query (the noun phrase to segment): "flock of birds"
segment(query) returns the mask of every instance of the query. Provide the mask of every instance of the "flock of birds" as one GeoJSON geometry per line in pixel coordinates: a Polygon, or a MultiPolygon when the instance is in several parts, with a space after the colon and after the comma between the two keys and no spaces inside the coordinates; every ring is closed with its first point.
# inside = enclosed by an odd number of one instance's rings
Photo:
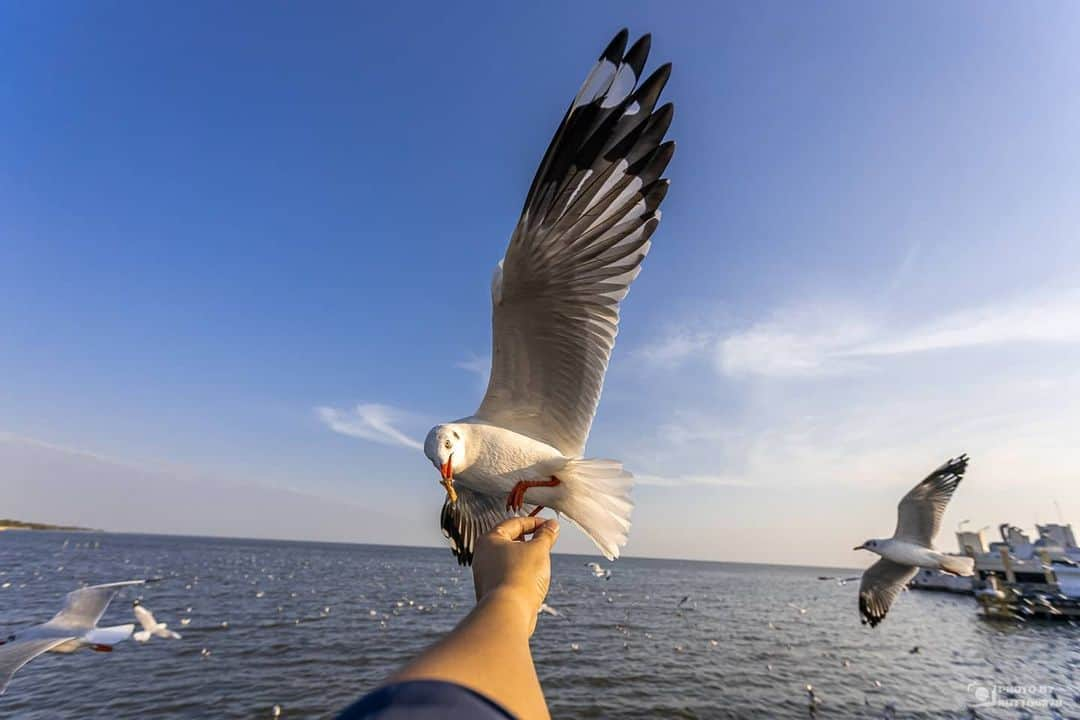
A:
{"type": "Polygon", "coordinates": [[[133,636],[137,642],[147,642],[152,637],[179,640],[182,636],[156,620],[152,612],[137,600],[133,601],[133,613],[143,630],[136,632],[134,623],[99,628],[98,623],[119,590],[126,587],[146,584],[149,580],[131,580],[81,588],[68,593],[60,611],[47,622],[17,630],[0,640],[0,695],[4,694],[11,679],[18,670],[33,659],[45,653],[71,653],[84,648],[99,652],[111,652],[116,644],[133,636]]]}

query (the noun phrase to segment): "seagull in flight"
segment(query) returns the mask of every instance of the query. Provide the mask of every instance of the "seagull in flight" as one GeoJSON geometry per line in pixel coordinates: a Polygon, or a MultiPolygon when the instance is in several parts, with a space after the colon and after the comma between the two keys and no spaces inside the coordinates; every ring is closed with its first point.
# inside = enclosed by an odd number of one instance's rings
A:
{"type": "Polygon", "coordinates": [[[898,522],[893,538],[868,540],[853,549],[869,550],[882,558],[864,572],[859,591],[859,609],[862,623],[874,627],[883,620],[896,597],[916,574],[919,568],[933,569],[957,576],[970,576],[974,574],[974,559],[946,554],[933,550],[932,540],[940,530],[942,517],[949,501],[964,475],[969,460],[965,454],[944,463],[905,495],[898,505],[898,522]]]}
{"type": "Polygon", "coordinates": [[[594,576],[600,578],[610,579],[611,575],[610,569],[602,568],[597,562],[588,562],[586,565],[594,576]]]}
{"type": "Polygon", "coordinates": [[[540,164],[504,256],[495,269],[491,285],[493,338],[492,366],[487,392],[474,415],[432,428],[424,443],[425,454],[439,471],[446,494],[440,524],[460,565],[470,564],[477,537],[502,520],[531,507],[531,516],[548,506],[580,527],[609,561],[618,557],[630,529],[632,475],[616,460],[584,458],[584,451],[619,325],[620,307],[649,249],[669,182],[661,177],[674,152],[674,142],[663,140],[673,116],[673,105],[656,106],[671,71],[665,63],[639,84],[650,48],[650,35],[644,35],[627,50],[628,32],[624,29],[608,44],[571,103],[540,164]]]}
{"type": "Polygon", "coordinates": [[[100,628],[96,625],[119,589],[129,586],[144,584],[146,580],[134,580],[80,588],[68,594],[62,609],[48,622],[22,629],[7,635],[0,635],[0,696],[4,692],[13,675],[24,665],[45,652],[70,653],[85,647],[98,652],[110,652],[115,644],[130,637],[135,626],[131,624],[100,628]]]}
{"type": "Polygon", "coordinates": [[[162,638],[179,640],[183,637],[178,633],[167,628],[167,624],[158,622],[151,611],[141,604],[139,600],[134,600],[133,605],[133,610],[135,617],[142,627],[141,631],[134,633],[133,639],[138,642],[143,643],[148,641],[152,635],[162,638]]]}

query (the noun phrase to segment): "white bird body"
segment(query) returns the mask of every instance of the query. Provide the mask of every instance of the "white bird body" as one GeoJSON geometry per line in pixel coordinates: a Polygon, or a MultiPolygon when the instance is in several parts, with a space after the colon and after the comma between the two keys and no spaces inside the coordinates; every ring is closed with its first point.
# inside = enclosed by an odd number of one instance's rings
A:
{"type": "Polygon", "coordinates": [[[136,618],[142,627],[141,631],[134,633],[133,639],[139,643],[147,642],[151,636],[155,636],[166,639],[174,639],[179,640],[182,636],[174,631],[168,629],[167,624],[158,622],[151,611],[135,600],[133,611],[136,618]]]}
{"type": "Polygon", "coordinates": [[[623,470],[620,463],[611,460],[570,458],[549,444],[471,416],[457,422],[436,426],[429,434],[425,449],[436,464],[452,463],[455,485],[461,489],[457,502],[447,501],[443,511],[443,528],[455,551],[465,550],[471,553],[471,543],[482,525],[491,526],[506,516],[517,514],[517,508],[507,508],[506,497],[520,482],[542,482],[551,484],[529,487],[525,507],[550,507],[576,524],[594,541],[608,559],[616,558],[629,530],[631,475],[623,470]],[[475,533],[470,538],[463,534],[456,538],[451,532],[465,524],[475,533]],[[444,447],[444,442],[452,442],[452,450],[444,447]],[[447,461],[440,460],[440,453],[447,454],[447,461]]]}
{"type": "Polygon", "coordinates": [[[938,551],[909,542],[893,538],[876,540],[877,546],[871,550],[882,557],[897,563],[928,569],[943,570],[943,560],[947,557],[938,551]]]}
{"type": "MultiPolygon", "coordinates": [[[[568,460],[556,448],[522,434],[470,417],[446,426],[463,432],[465,439],[466,457],[463,470],[455,470],[455,482],[480,493],[505,496],[519,481],[545,479],[561,470],[568,460]]],[[[558,486],[552,488],[538,487],[529,490],[530,504],[541,504],[559,510],[556,504],[565,494],[565,488],[558,486]]]]}

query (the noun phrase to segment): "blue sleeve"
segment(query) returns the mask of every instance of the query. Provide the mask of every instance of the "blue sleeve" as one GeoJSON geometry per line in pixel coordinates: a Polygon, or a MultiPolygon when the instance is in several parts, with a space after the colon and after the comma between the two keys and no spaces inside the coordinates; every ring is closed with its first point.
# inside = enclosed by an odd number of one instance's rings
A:
{"type": "Polygon", "coordinates": [[[480,720],[513,720],[513,716],[491,700],[465,687],[449,682],[430,680],[420,680],[391,684],[369,693],[347,708],[338,716],[338,720],[435,720],[465,718],[480,720]]]}

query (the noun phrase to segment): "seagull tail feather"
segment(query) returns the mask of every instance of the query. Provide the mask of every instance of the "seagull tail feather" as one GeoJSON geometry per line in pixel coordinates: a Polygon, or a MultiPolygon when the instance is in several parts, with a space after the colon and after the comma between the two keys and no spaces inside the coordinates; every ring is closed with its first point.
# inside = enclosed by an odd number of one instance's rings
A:
{"type": "Polygon", "coordinates": [[[577,459],[568,461],[558,475],[565,485],[567,495],[559,510],[586,533],[609,561],[619,557],[621,547],[626,544],[633,504],[630,495],[633,484],[633,475],[625,470],[620,462],[607,459],[577,459]]]}
{"type": "Polygon", "coordinates": [[[974,574],[974,558],[963,556],[944,556],[941,561],[941,570],[946,573],[959,576],[970,576],[974,574]]]}

